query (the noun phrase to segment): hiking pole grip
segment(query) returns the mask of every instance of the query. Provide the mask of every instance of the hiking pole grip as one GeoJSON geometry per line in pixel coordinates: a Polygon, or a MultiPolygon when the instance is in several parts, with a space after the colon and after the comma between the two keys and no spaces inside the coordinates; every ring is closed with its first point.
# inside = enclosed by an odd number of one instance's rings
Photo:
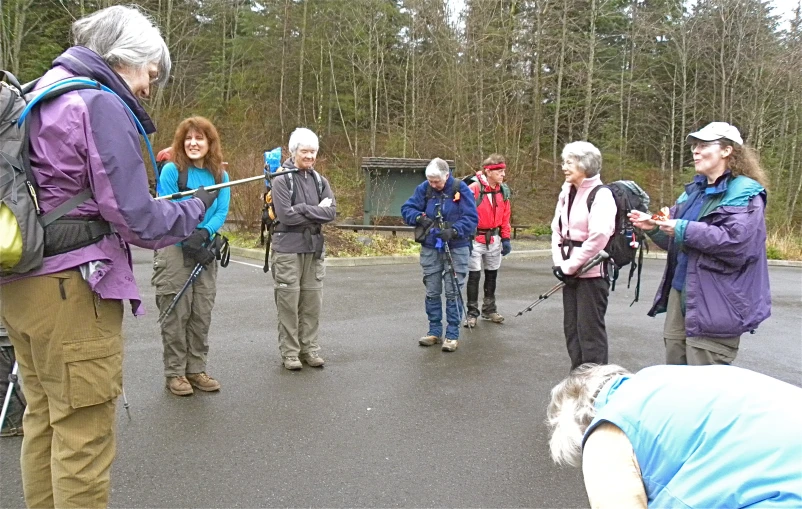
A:
{"type": "MultiPolygon", "coordinates": [[[[584,265],[580,269],[576,274],[570,277],[576,277],[585,273],[592,268],[598,265],[609,258],[609,254],[606,251],[602,250],[584,265]]],[[[566,283],[562,281],[545,293],[539,296],[537,300],[516,314],[516,317],[520,316],[524,313],[532,310],[536,306],[543,301],[564,287],[566,283]]]]}

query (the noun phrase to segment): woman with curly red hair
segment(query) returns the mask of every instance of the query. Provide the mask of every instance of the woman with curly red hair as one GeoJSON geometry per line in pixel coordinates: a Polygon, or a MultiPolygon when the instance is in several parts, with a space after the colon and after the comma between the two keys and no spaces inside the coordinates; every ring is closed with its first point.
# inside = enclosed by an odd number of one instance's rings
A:
{"type": "MultiPolygon", "coordinates": [[[[193,387],[203,391],[218,391],[221,384],[205,372],[209,347],[208,335],[216,292],[217,265],[214,252],[215,236],[226,220],[230,201],[230,190],[224,187],[194,232],[181,243],[155,251],[152,283],[156,288],[156,300],[161,313],[169,308],[175,296],[179,293],[197,264],[204,266],[199,275],[178,301],[174,309],[162,321],[163,356],[167,388],[174,394],[182,396],[193,395],[193,387]]],[[[190,117],[181,122],[176,131],[171,149],[173,161],[165,165],[160,173],[158,189],[161,196],[226,182],[230,179],[223,167],[220,137],[214,125],[204,117],[190,117]]]]}

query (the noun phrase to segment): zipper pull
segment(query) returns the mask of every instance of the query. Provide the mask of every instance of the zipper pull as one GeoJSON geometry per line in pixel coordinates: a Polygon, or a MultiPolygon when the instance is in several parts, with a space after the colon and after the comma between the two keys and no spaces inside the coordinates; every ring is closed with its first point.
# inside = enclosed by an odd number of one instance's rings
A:
{"type": "Polygon", "coordinates": [[[35,190],[33,186],[29,180],[26,180],[26,184],[27,186],[32,199],[33,199],[36,210],[37,215],[41,215],[41,211],[38,200],[38,197],[35,190]]]}

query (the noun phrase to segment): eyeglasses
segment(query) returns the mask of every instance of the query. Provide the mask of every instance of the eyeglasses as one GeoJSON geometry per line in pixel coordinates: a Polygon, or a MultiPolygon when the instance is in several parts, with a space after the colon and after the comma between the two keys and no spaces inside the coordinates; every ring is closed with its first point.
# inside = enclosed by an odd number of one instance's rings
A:
{"type": "Polygon", "coordinates": [[[697,149],[701,150],[710,146],[722,145],[719,141],[712,141],[710,142],[699,142],[691,143],[690,146],[692,152],[697,150],[697,149]]]}

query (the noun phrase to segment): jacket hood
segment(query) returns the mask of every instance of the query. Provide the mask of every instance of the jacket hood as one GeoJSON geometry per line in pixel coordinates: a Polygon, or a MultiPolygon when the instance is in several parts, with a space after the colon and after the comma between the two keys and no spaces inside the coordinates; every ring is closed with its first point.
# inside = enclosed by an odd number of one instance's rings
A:
{"type": "Polygon", "coordinates": [[[111,68],[100,55],[85,47],[79,46],[74,46],[69,48],[53,61],[53,66],[62,66],[76,76],[84,76],[95,80],[113,90],[125,103],[139,120],[147,134],[153,134],[156,130],[155,125],[145,110],[133,94],[127,84],[118,73],[111,68]]]}

